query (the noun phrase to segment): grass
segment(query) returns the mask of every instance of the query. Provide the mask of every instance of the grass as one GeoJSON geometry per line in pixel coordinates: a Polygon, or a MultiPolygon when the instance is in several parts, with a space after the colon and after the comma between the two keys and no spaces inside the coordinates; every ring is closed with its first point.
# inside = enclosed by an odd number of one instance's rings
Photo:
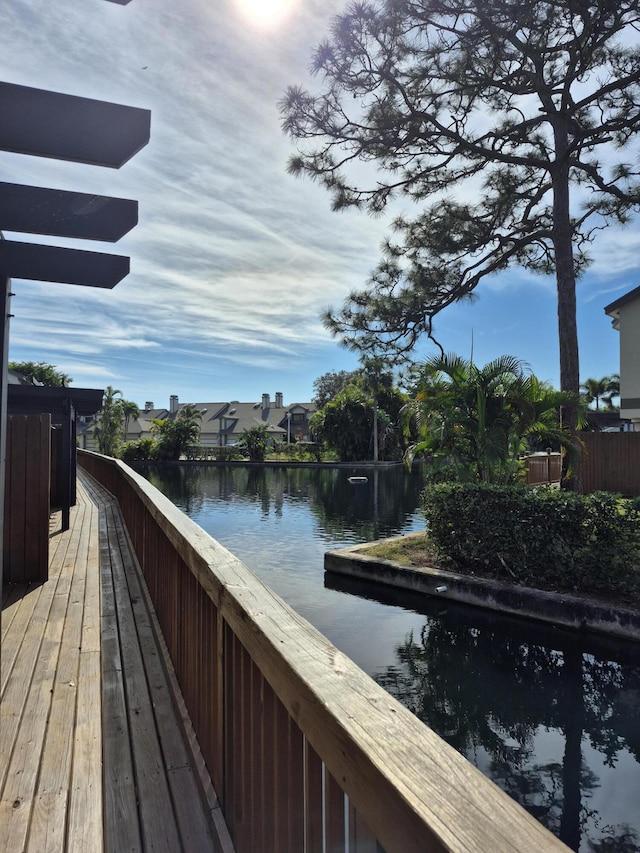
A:
{"type": "Polygon", "coordinates": [[[452,569],[451,560],[440,555],[435,547],[431,544],[424,531],[421,532],[383,541],[372,545],[362,551],[366,555],[392,561],[404,566],[413,567],[427,567],[441,569],[452,569]]]}

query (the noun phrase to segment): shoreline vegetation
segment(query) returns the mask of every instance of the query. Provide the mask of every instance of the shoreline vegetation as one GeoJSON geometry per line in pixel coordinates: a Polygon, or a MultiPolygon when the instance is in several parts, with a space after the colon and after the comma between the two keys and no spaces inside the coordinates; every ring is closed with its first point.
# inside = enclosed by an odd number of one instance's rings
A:
{"type": "MultiPolygon", "coordinates": [[[[442,554],[430,539],[425,530],[394,537],[358,547],[359,553],[365,556],[388,561],[405,568],[432,569],[468,576],[480,580],[497,580],[525,589],[532,589],[561,594],[567,592],[556,584],[542,582],[535,585],[520,583],[505,571],[501,576],[488,572],[484,573],[476,569],[456,563],[442,554]]],[[[571,594],[591,604],[611,606],[640,613],[640,590],[631,594],[617,593],[613,590],[597,595],[574,591],[571,594]]],[[[640,576],[640,564],[637,569],[640,576]]]]}
{"type": "MultiPolygon", "coordinates": [[[[422,499],[426,528],[420,533],[358,546],[362,554],[412,568],[437,570],[487,581],[496,581],[514,588],[573,596],[591,604],[613,607],[640,613],[640,498],[625,498],[614,493],[600,492],[583,495],[547,487],[505,486],[483,483],[446,482],[427,485],[422,499]]],[[[271,458],[259,463],[243,459],[219,461],[198,459],[182,460],[173,464],[261,466],[324,467],[351,469],[406,467],[403,462],[371,463],[348,463],[278,460],[271,458]]],[[[143,464],[158,464],[156,460],[145,460],[143,464]]]]}
{"type": "MultiPolygon", "coordinates": [[[[584,495],[548,487],[532,488],[526,486],[432,480],[421,497],[426,526],[422,535],[403,537],[397,540],[372,543],[361,553],[412,568],[430,568],[485,581],[495,581],[518,589],[573,596],[591,604],[618,608],[640,613],[640,498],[627,498],[610,492],[595,492],[584,495]]],[[[282,465],[312,467],[367,468],[367,463],[314,462],[270,459],[256,463],[246,460],[207,461],[191,457],[186,464],[282,465]]],[[[387,462],[382,467],[404,466],[402,462],[387,462]]]]}

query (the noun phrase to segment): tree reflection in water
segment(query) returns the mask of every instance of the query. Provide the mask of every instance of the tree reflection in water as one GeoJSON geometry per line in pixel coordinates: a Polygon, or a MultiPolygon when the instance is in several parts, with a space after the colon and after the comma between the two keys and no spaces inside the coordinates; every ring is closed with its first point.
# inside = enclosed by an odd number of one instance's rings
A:
{"type": "Polygon", "coordinates": [[[629,647],[631,659],[624,662],[609,659],[606,650],[581,646],[569,632],[545,631],[530,624],[507,632],[497,627],[498,620],[485,618],[483,624],[470,625],[449,611],[428,619],[418,640],[411,634],[396,651],[398,664],[378,675],[376,680],[468,759],[573,849],[640,851],[640,814],[629,816],[636,824],[606,825],[599,812],[594,792],[600,785],[595,762],[585,763],[585,743],[598,752],[605,766],[613,767],[624,752],[640,760],[640,728],[637,721],[640,696],[639,650],[629,647]],[[565,747],[554,761],[540,761],[538,756],[545,754],[544,738],[549,733],[560,733],[565,747]],[[543,643],[526,638],[542,634],[543,643]]]}
{"type": "Polygon", "coordinates": [[[319,526],[327,536],[367,541],[390,535],[403,528],[408,514],[416,510],[424,483],[423,472],[418,468],[409,475],[404,466],[388,467],[382,470],[359,467],[298,467],[274,465],[158,465],[148,463],[135,466],[146,478],[191,518],[203,511],[208,501],[236,501],[247,506],[259,506],[263,516],[282,515],[285,504],[303,503],[316,518],[319,526]],[[367,484],[351,485],[347,478],[353,474],[367,476],[367,484]]]}

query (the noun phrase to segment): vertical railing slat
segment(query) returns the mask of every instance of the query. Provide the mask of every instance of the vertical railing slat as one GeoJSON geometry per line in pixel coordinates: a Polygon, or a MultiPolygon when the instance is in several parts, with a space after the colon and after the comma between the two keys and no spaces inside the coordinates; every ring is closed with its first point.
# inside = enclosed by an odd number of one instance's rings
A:
{"type": "Polygon", "coordinates": [[[305,805],[304,809],[305,817],[305,853],[324,853],[324,793],[323,764],[317,753],[305,738],[305,805]]]}
{"type": "Polygon", "coordinates": [[[343,791],[329,771],[324,768],[325,788],[325,847],[326,853],[342,853],[346,850],[345,837],[345,799],[343,791]]]}
{"type": "Polygon", "coordinates": [[[349,805],[349,853],[381,853],[382,848],[377,842],[375,834],[371,830],[364,819],[359,814],[351,802],[349,805]]]}
{"type": "Polygon", "coordinates": [[[287,719],[288,740],[287,738],[289,760],[287,769],[288,783],[288,796],[287,835],[289,844],[288,849],[289,853],[296,853],[303,849],[305,833],[305,788],[304,775],[305,761],[304,757],[305,741],[302,731],[289,716],[286,710],[282,705],[283,713],[287,719]]]}

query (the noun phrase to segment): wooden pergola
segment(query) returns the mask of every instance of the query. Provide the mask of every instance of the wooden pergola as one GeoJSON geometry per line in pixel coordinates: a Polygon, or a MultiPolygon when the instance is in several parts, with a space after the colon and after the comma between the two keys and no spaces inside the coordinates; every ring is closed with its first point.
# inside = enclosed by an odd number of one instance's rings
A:
{"type": "MultiPolygon", "coordinates": [[[[0,151],[5,151],[118,169],[148,143],[151,111],[8,83],[0,81],[0,151]]],[[[3,238],[0,232],[0,308],[4,313],[4,322],[0,324],[0,523],[3,524],[8,391],[7,372],[11,288],[11,279],[65,283],[91,287],[112,288],[128,274],[130,266],[128,256],[3,238]]],[[[0,231],[115,243],[138,222],[138,201],[83,193],[64,189],[0,182],[0,231]]],[[[85,389],[23,389],[16,385],[11,391],[11,403],[22,411],[50,412],[62,425],[65,463],[62,500],[63,522],[68,525],[75,471],[72,411],[94,413],[102,402],[96,403],[96,391],[85,389]]],[[[124,6],[129,0],[111,0],[124,6]]]]}

